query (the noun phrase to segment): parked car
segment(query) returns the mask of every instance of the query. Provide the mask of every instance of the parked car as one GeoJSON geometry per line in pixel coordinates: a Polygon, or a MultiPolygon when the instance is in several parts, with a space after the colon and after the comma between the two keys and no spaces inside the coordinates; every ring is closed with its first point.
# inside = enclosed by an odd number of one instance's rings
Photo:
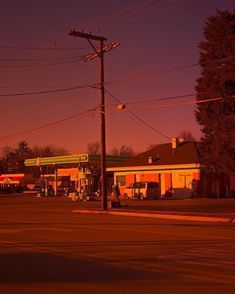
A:
{"type": "Polygon", "coordinates": [[[159,183],[157,182],[136,182],[127,187],[126,188],[124,191],[124,198],[127,199],[132,199],[136,198],[140,200],[147,199],[152,199],[159,198],[160,196],[160,192],[159,183]]]}
{"type": "Polygon", "coordinates": [[[164,197],[167,198],[172,198],[174,196],[175,192],[176,191],[172,188],[169,188],[165,193],[164,197]]]}

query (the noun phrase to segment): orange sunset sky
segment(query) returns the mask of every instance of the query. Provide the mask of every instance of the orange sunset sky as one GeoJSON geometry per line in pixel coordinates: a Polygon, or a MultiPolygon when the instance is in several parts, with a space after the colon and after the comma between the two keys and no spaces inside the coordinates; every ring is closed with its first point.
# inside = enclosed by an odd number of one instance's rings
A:
{"type": "MultiPolygon", "coordinates": [[[[234,9],[234,1],[230,0],[171,0],[148,1],[132,0],[121,0],[117,1],[103,0],[96,1],[92,0],[46,0],[39,1],[33,0],[0,0],[1,7],[0,12],[0,68],[1,110],[0,121],[1,125],[0,148],[7,145],[14,147],[21,140],[26,140],[31,145],[53,145],[65,148],[72,153],[85,151],[88,143],[99,141],[99,115],[93,112],[57,126],[44,128],[46,125],[97,107],[99,100],[99,91],[91,86],[74,90],[35,95],[26,93],[40,92],[91,85],[99,82],[99,59],[84,63],[79,57],[93,51],[85,39],[69,36],[68,32],[72,29],[80,30],[107,37],[107,43],[120,42],[120,46],[105,54],[105,88],[116,98],[125,103],[140,100],[156,99],[195,93],[196,80],[200,74],[200,66],[189,66],[198,62],[199,57],[198,44],[203,38],[203,27],[207,17],[216,13],[216,9],[234,9]],[[39,127],[44,127],[39,130],[16,135],[16,133],[39,127]],[[184,65],[189,67],[180,70],[184,65]]],[[[185,130],[190,130],[196,138],[200,138],[200,129],[194,117],[195,105],[161,108],[153,108],[161,103],[156,101],[151,103],[127,104],[131,108],[140,108],[133,111],[143,120],[165,136],[160,135],[132,117],[126,111],[118,111],[115,106],[106,108],[106,129],[107,151],[125,144],[132,147],[136,151],[143,151],[151,144],[163,143],[185,130]],[[146,106],[154,106],[146,110],[146,106]]],[[[166,101],[161,104],[195,100],[194,95],[182,99],[166,101]]],[[[118,103],[106,91],[106,105],[118,103]]]]}

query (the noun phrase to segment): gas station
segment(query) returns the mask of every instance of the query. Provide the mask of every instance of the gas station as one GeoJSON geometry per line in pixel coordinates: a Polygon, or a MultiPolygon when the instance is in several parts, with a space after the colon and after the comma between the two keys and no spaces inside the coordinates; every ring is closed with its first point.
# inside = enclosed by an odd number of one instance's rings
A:
{"type": "MultiPolygon", "coordinates": [[[[46,196],[51,195],[53,190],[53,195],[57,196],[62,190],[67,190],[68,192],[85,193],[89,195],[96,192],[100,189],[100,155],[76,154],[74,155],[36,158],[30,159],[26,159],[24,163],[26,167],[38,167],[40,173],[41,187],[40,191],[46,196]]],[[[113,156],[107,155],[107,165],[111,166],[127,159],[127,157],[113,156]]],[[[107,190],[110,191],[113,183],[113,173],[107,173],[107,190]]]]}

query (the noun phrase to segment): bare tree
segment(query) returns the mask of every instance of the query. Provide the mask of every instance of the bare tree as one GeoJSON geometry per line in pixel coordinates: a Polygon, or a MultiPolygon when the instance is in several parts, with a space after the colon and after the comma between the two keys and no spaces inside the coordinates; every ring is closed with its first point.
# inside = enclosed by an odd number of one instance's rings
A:
{"type": "Polygon", "coordinates": [[[131,146],[122,145],[120,148],[114,147],[116,148],[113,148],[110,152],[111,155],[121,156],[125,156],[130,157],[135,155],[135,153],[131,146]]]}
{"type": "Polygon", "coordinates": [[[117,147],[113,148],[110,152],[110,155],[118,156],[119,154],[119,149],[117,147]]]}
{"type": "Polygon", "coordinates": [[[196,141],[196,140],[192,133],[190,133],[192,132],[188,130],[185,130],[181,131],[178,137],[180,137],[184,139],[186,141],[196,141]]]}
{"type": "Polygon", "coordinates": [[[99,142],[91,142],[93,143],[89,143],[87,146],[87,153],[91,155],[98,155],[100,152],[100,146],[99,142]]]}
{"type": "Polygon", "coordinates": [[[69,153],[65,148],[61,147],[57,147],[52,145],[47,145],[49,146],[33,146],[32,151],[34,157],[44,157],[61,156],[68,155],[69,153]]]}

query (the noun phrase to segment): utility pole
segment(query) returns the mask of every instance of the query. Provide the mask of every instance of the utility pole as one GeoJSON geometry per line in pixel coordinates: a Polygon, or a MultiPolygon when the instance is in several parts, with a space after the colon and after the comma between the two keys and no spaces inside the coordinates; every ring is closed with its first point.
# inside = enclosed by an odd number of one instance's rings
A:
{"type": "Polygon", "coordinates": [[[100,58],[99,74],[100,80],[100,102],[99,106],[100,118],[100,140],[101,162],[101,185],[102,207],[103,210],[107,210],[107,199],[106,176],[106,142],[105,119],[105,102],[104,79],[104,53],[118,46],[118,43],[113,43],[104,46],[104,42],[108,39],[101,36],[97,36],[90,34],[73,30],[69,32],[69,35],[87,39],[89,43],[94,50],[95,51],[80,58],[86,62],[98,57],[100,58]],[[100,42],[100,48],[98,49],[94,46],[91,40],[98,41],[100,42]]]}

